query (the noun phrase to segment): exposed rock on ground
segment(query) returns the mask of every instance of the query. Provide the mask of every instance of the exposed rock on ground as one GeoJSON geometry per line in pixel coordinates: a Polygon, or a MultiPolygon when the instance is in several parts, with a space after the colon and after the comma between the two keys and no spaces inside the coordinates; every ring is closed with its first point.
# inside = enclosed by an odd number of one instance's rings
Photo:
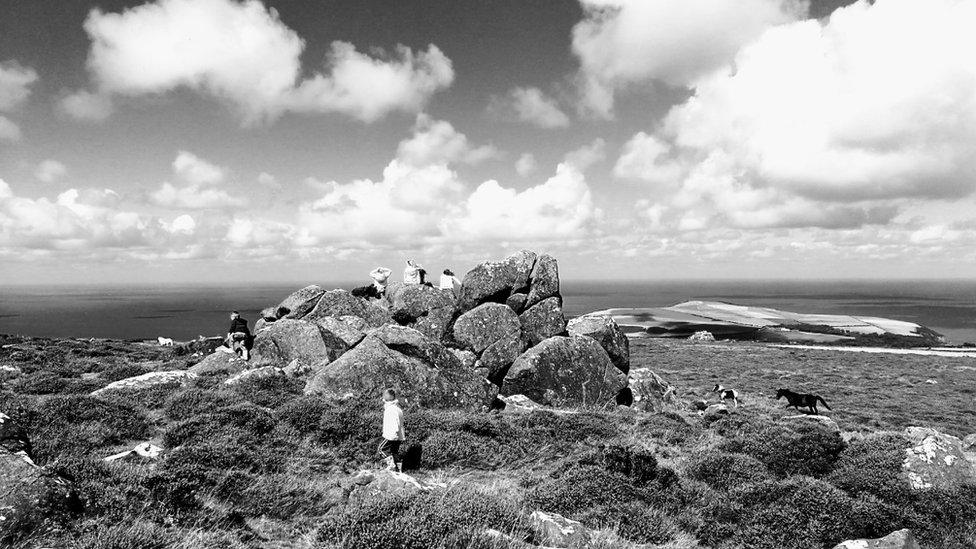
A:
{"type": "Polygon", "coordinates": [[[833,549],[920,549],[919,545],[909,529],[903,529],[894,532],[882,538],[849,540],[836,545],[833,549]]]}
{"type": "Polygon", "coordinates": [[[505,377],[501,393],[508,395],[521,393],[540,404],[562,406],[587,405],[602,405],[612,402],[618,392],[628,385],[626,376],[615,367],[602,347],[594,339],[584,336],[558,336],[546,340],[526,351],[513,364],[505,377]]]}
{"type": "Polygon", "coordinates": [[[298,290],[287,297],[273,309],[273,313],[276,318],[301,318],[313,310],[321,297],[325,294],[325,290],[317,285],[310,285],[298,290]]]}
{"type": "Polygon", "coordinates": [[[430,338],[438,340],[442,339],[448,331],[456,310],[456,301],[452,290],[442,290],[424,285],[405,285],[401,283],[391,283],[387,289],[387,299],[390,303],[390,309],[391,317],[396,323],[414,328],[430,338]]]}
{"type": "Polygon", "coordinates": [[[907,475],[912,489],[919,490],[934,488],[954,488],[964,484],[976,484],[976,467],[967,459],[960,438],[944,434],[934,429],[918,427],[908,427],[904,433],[911,445],[907,450],[902,468],[907,475]]]}
{"type": "Polygon", "coordinates": [[[116,381],[106,386],[91,393],[92,396],[97,396],[115,390],[121,390],[126,389],[133,390],[137,390],[170,383],[184,383],[190,379],[197,377],[198,374],[185,370],[177,370],[175,371],[151,372],[137,376],[116,381]]]}
{"type": "MultiPolygon", "coordinates": [[[[345,336],[350,330],[345,324],[331,317],[325,317],[316,320],[322,323],[285,318],[273,323],[256,335],[252,351],[252,360],[257,364],[283,365],[295,360],[310,365],[334,360],[351,347],[343,338],[335,334],[334,330],[345,336]],[[323,328],[322,325],[329,326],[332,330],[323,328]]],[[[355,339],[353,336],[346,339],[355,339]]]]}
{"type": "Polygon", "coordinates": [[[526,307],[530,307],[543,300],[553,297],[560,298],[560,304],[561,306],[560,285],[557,260],[548,254],[542,254],[537,259],[530,275],[530,290],[527,297],[526,307]]]}
{"type": "Polygon", "coordinates": [[[566,321],[560,305],[561,300],[556,297],[551,297],[537,303],[526,310],[519,316],[524,336],[529,345],[535,345],[548,338],[566,333],[566,321]]]}
{"type": "Polygon", "coordinates": [[[676,396],[674,387],[648,368],[638,368],[630,371],[630,389],[632,393],[633,405],[637,409],[649,411],[660,411],[664,405],[675,402],[676,396]]]}
{"type": "Polygon", "coordinates": [[[784,416],[780,421],[784,423],[791,424],[815,423],[820,425],[833,432],[840,434],[840,427],[834,420],[829,417],[821,415],[803,414],[798,415],[784,416]]]}
{"type": "Polygon", "coordinates": [[[485,262],[477,266],[466,274],[463,279],[458,303],[460,311],[467,311],[485,302],[505,303],[510,296],[515,293],[523,293],[529,286],[530,277],[536,260],[536,254],[526,250],[522,250],[499,262],[485,262]]]}
{"type": "Polygon", "coordinates": [[[605,350],[613,363],[624,373],[628,373],[630,364],[629,340],[610,315],[599,314],[589,314],[580,316],[569,321],[567,329],[570,334],[589,336],[596,340],[605,350]]]}

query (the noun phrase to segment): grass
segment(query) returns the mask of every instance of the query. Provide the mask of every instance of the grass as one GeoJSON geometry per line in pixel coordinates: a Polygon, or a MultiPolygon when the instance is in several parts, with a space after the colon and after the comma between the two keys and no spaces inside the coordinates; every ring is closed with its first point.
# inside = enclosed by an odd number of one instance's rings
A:
{"type": "Polygon", "coordinates": [[[976,486],[920,493],[907,491],[900,472],[904,440],[895,432],[908,425],[924,425],[962,436],[972,428],[974,369],[963,360],[779,349],[741,343],[708,345],[656,340],[632,341],[633,367],[649,366],[691,399],[718,383],[738,389],[745,403],[730,416],[707,424],[682,403],[653,414],[626,409],[491,414],[444,409],[407,409],[408,466],[419,479],[446,484],[447,488],[413,493],[372,493],[349,499],[349,475],[363,468],[374,468],[382,410],[375,398],[334,402],[302,395],[302,379],[266,378],[228,387],[218,378],[90,397],[87,392],[126,375],[188,366],[187,353],[127,343],[0,338],[13,346],[0,350],[0,363],[19,367],[23,374],[0,381],[0,407],[29,433],[37,462],[69,479],[82,506],[67,506],[49,494],[44,505],[0,526],[0,541],[10,547],[130,548],[397,547],[487,548],[507,545],[482,535],[486,527],[537,544],[527,516],[536,508],[574,518],[601,535],[592,547],[622,547],[621,538],[663,549],[764,547],[827,548],[846,538],[882,535],[905,526],[913,529],[925,548],[976,547],[976,486]],[[835,409],[829,413],[843,428],[869,434],[851,443],[818,424],[780,421],[792,412],[769,397],[780,386],[820,393],[835,409]],[[167,450],[158,462],[104,462],[101,458],[150,439],[167,450]]]}

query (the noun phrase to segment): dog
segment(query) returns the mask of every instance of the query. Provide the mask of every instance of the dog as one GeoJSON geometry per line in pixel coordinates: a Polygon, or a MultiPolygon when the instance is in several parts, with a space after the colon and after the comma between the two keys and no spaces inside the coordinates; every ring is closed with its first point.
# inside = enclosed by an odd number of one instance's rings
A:
{"type": "Polygon", "coordinates": [[[822,397],[812,394],[806,394],[794,392],[788,389],[777,389],[776,401],[784,397],[788,400],[787,407],[793,406],[797,411],[802,411],[799,407],[807,407],[815,415],[819,415],[817,407],[818,401],[824,405],[828,410],[832,410],[822,397]]]}
{"type": "Polygon", "coordinates": [[[711,392],[714,393],[718,393],[721,401],[731,400],[736,408],[738,407],[738,402],[739,396],[737,391],[733,389],[725,389],[721,384],[716,384],[711,392]]]}
{"type": "Polygon", "coordinates": [[[172,338],[168,338],[160,336],[157,338],[159,346],[167,346],[169,347],[174,346],[174,341],[172,338]]]}

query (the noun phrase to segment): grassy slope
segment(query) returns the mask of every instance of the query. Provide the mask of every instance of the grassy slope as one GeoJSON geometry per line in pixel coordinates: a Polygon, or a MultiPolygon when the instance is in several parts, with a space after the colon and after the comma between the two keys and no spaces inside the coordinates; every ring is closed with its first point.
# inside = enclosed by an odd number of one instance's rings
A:
{"type": "Polygon", "coordinates": [[[379,496],[353,509],[335,505],[336,488],[356,469],[373,466],[380,412],[374,401],[333,405],[301,396],[302,380],[259,382],[228,389],[217,379],[200,378],[189,386],[116,394],[104,402],[83,396],[115,379],[153,370],[184,368],[195,359],[172,350],[115,342],[1,340],[0,363],[21,368],[22,376],[0,379],[0,409],[21,422],[32,436],[38,461],[72,477],[88,507],[82,514],[52,506],[43,517],[21,517],[0,527],[0,546],[114,549],[163,548],[486,547],[471,534],[486,525],[525,536],[524,512],[539,509],[557,512],[635,540],[670,548],[712,547],[827,548],[847,537],[879,535],[907,525],[921,534],[924,547],[976,547],[976,494],[972,489],[908,496],[896,480],[902,452],[896,438],[873,439],[847,447],[828,431],[780,426],[776,419],[791,413],[768,398],[779,385],[822,394],[843,428],[867,432],[923,424],[962,436],[973,430],[973,370],[972,359],[875,355],[770,348],[751,344],[691,344],[682,341],[636,340],[632,347],[633,367],[650,366],[690,399],[718,382],[741,391],[746,402],[732,417],[709,425],[682,405],[657,414],[623,410],[594,410],[568,414],[492,415],[459,411],[407,410],[408,436],[424,446],[417,477],[454,483],[447,495],[379,496]],[[98,459],[150,438],[170,449],[160,463],[105,465],[98,459]]]}

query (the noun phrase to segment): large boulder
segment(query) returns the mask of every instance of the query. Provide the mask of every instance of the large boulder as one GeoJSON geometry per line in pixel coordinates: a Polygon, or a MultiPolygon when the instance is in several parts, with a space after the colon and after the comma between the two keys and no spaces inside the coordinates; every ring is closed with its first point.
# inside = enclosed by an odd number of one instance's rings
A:
{"type": "Polygon", "coordinates": [[[633,400],[632,406],[639,410],[652,411],[661,411],[664,405],[674,403],[676,399],[674,387],[651,370],[647,368],[636,368],[630,372],[629,381],[633,400]]]}
{"type": "Polygon", "coordinates": [[[625,373],[629,372],[630,361],[629,340],[610,315],[598,314],[588,314],[570,320],[568,324],[567,329],[570,334],[590,336],[602,346],[618,369],[625,373]]]}
{"type": "Polygon", "coordinates": [[[520,355],[512,365],[505,376],[501,392],[506,395],[522,394],[544,405],[562,406],[567,405],[604,405],[613,401],[618,393],[627,386],[627,377],[613,365],[606,352],[594,339],[584,336],[558,336],[547,339],[520,355]]]}
{"type": "Polygon", "coordinates": [[[292,293],[282,301],[279,305],[274,308],[274,316],[278,318],[299,319],[303,317],[314,309],[317,304],[319,299],[325,294],[325,290],[317,285],[309,285],[292,293]]]}
{"type": "Polygon", "coordinates": [[[524,337],[530,345],[536,345],[547,338],[565,334],[567,323],[561,307],[561,300],[557,297],[550,297],[539,302],[524,311],[519,317],[524,337]]]}
{"type": "Polygon", "coordinates": [[[419,359],[432,366],[439,369],[453,370],[462,369],[462,364],[456,355],[439,342],[426,336],[418,330],[408,327],[396,325],[386,325],[373,331],[370,335],[377,338],[385,344],[387,348],[407,356],[419,359]]]}
{"type": "Polygon", "coordinates": [[[115,390],[138,390],[173,383],[178,383],[183,384],[192,379],[196,378],[198,374],[188,370],[175,370],[171,371],[152,372],[120,380],[113,382],[106,386],[91,393],[92,396],[97,396],[115,390]]]}
{"type": "Polygon", "coordinates": [[[538,258],[533,267],[530,277],[530,288],[527,299],[526,307],[530,307],[543,300],[553,297],[560,297],[560,287],[557,261],[551,256],[547,254],[542,254],[538,258]]]}
{"type": "Polygon", "coordinates": [[[486,302],[504,303],[514,293],[524,292],[529,286],[530,277],[536,260],[536,253],[525,250],[521,250],[499,262],[483,262],[468,272],[463,278],[458,303],[459,310],[466,311],[486,302]]]}
{"type": "Polygon", "coordinates": [[[348,291],[341,289],[337,289],[324,292],[314,307],[304,319],[312,321],[324,317],[333,317],[340,318],[346,315],[356,316],[365,320],[368,326],[377,327],[393,321],[390,312],[376,303],[354,296],[348,291]]]}
{"type": "Polygon", "coordinates": [[[960,438],[944,434],[934,429],[918,427],[907,427],[904,433],[910,444],[902,467],[908,477],[911,488],[915,490],[921,490],[933,488],[954,488],[964,484],[976,484],[976,466],[967,459],[960,438]]]}
{"type": "MultiPolygon", "coordinates": [[[[331,332],[321,328],[319,322],[329,323],[325,318],[319,318],[314,322],[305,320],[287,319],[279,320],[256,335],[253,348],[253,360],[255,364],[284,366],[294,360],[308,365],[335,360],[352,346],[331,332]],[[327,342],[326,333],[329,337],[327,342]]],[[[345,330],[345,325],[337,320],[331,319],[345,330]]]]}
{"type": "Polygon", "coordinates": [[[191,367],[187,371],[195,375],[209,376],[232,375],[244,370],[247,366],[248,362],[241,358],[236,353],[219,350],[208,355],[202,360],[191,367]]]}
{"type": "Polygon", "coordinates": [[[256,368],[245,370],[225,380],[224,384],[233,386],[240,384],[246,381],[282,376],[286,375],[283,369],[273,366],[265,366],[256,368]]]}
{"type": "Polygon", "coordinates": [[[505,339],[521,339],[521,324],[518,316],[506,305],[495,303],[485,303],[459,316],[453,326],[454,340],[463,346],[471,349],[477,353],[481,353],[495,342],[505,339]]]}
{"type": "Polygon", "coordinates": [[[355,347],[330,364],[315,368],[313,376],[307,381],[304,392],[332,399],[340,399],[353,396],[379,396],[385,388],[394,388],[401,401],[426,407],[456,407],[479,409],[490,401],[492,396],[489,383],[474,371],[462,369],[459,362],[446,348],[440,353],[430,349],[439,344],[430,340],[422,345],[400,343],[398,348],[410,352],[426,347],[431,356],[443,355],[452,357],[447,368],[439,368],[421,351],[412,356],[390,348],[382,338],[394,341],[391,333],[369,335],[355,347]]]}
{"type": "Polygon", "coordinates": [[[909,529],[903,529],[894,532],[882,538],[849,540],[836,545],[833,549],[919,549],[921,548],[909,529]]]}
{"type": "Polygon", "coordinates": [[[390,311],[393,321],[399,324],[415,328],[427,336],[438,340],[442,338],[448,330],[455,312],[456,304],[453,290],[444,290],[424,285],[407,285],[400,283],[392,283],[388,286],[386,297],[390,304],[390,311]]]}
{"type": "Polygon", "coordinates": [[[319,327],[326,345],[331,348],[338,349],[345,347],[345,349],[352,348],[364,338],[365,321],[358,317],[346,316],[341,319],[333,317],[323,317],[315,319],[315,323],[319,327]]]}

